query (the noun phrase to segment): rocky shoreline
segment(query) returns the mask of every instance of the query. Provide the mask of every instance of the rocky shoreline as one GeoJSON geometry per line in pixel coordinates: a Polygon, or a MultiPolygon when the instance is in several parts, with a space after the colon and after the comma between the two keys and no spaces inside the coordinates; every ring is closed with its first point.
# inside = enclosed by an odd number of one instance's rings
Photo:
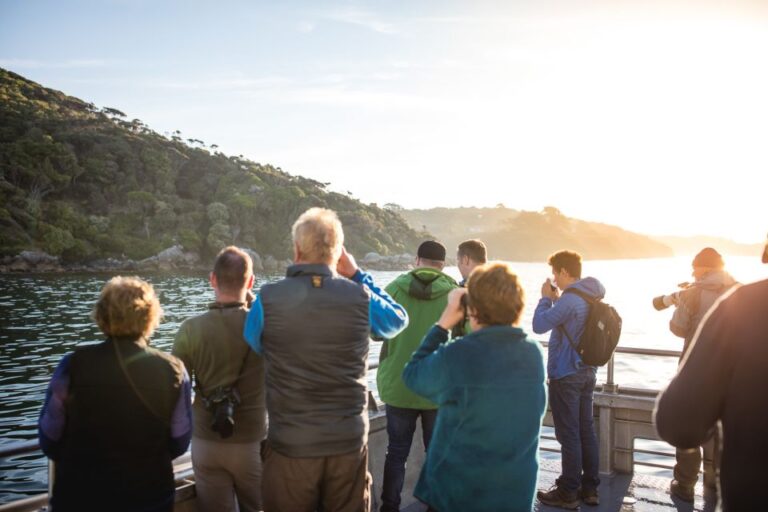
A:
{"type": "MultiPolygon", "coordinates": [[[[138,261],[125,258],[110,258],[78,263],[63,263],[59,258],[40,251],[23,251],[19,255],[0,258],[0,274],[21,273],[118,272],[143,272],[184,270],[205,271],[210,270],[210,262],[202,262],[198,254],[186,251],[179,244],[162,251],[154,256],[138,261]]],[[[385,256],[372,252],[357,260],[360,267],[366,270],[393,271],[407,270],[413,267],[415,256],[408,254],[385,256]]],[[[292,264],[292,260],[281,260],[269,255],[262,256],[251,249],[243,248],[252,257],[255,273],[282,273],[292,264]]]]}

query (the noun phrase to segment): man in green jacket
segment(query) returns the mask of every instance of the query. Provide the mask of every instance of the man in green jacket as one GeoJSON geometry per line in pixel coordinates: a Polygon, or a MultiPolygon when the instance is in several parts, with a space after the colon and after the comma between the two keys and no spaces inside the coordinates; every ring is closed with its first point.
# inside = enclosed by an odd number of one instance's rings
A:
{"type": "Polygon", "coordinates": [[[447,303],[448,293],[459,286],[454,279],[442,272],[445,262],[446,248],[438,242],[429,240],[422,243],[418,249],[415,269],[398,277],[386,287],[386,292],[407,311],[410,321],[408,327],[395,337],[383,342],[377,378],[378,394],[386,405],[388,446],[385,463],[382,490],[382,512],[399,511],[400,497],[404,481],[406,461],[410,451],[417,420],[421,416],[423,443],[427,450],[437,415],[437,405],[430,401],[415,394],[406,387],[402,379],[403,370],[424,336],[439,318],[447,303]]]}

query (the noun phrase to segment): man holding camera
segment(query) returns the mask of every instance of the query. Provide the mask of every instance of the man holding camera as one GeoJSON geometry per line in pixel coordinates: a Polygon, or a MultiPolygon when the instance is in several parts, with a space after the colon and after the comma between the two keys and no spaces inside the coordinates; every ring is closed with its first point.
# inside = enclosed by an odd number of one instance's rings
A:
{"type": "Polygon", "coordinates": [[[216,258],[209,280],[215,294],[215,301],[206,313],[186,320],[182,323],[174,341],[173,354],[182,360],[195,382],[194,419],[192,445],[192,459],[195,476],[198,510],[203,511],[258,511],[262,510],[260,445],[266,433],[266,417],[264,399],[264,367],[262,357],[250,350],[243,338],[243,327],[248,310],[247,297],[254,280],[250,255],[231,245],[222,250],[216,258]]]}
{"type": "Polygon", "coordinates": [[[547,367],[549,382],[549,401],[555,429],[555,436],[561,445],[562,461],[562,472],[554,487],[548,491],[540,491],[536,494],[540,502],[546,505],[570,509],[577,509],[581,502],[594,506],[599,504],[599,451],[593,418],[593,403],[597,368],[584,364],[569,339],[579,340],[584,332],[590,308],[589,304],[578,292],[597,299],[603,299],[606,288],[594,277],[581,278],[582,263],[580,254],[570,251],[559,251],[549,257],[548,262],[552,269],[553,281],[547,280],[542,286],[541,297],[534,313],[532,328],[535,333],[542,334],[551,330],[548,348],[547,367]],[[559,293],[558,289],[563,292],[572,287],[578,293],[559,293]]]}
{"type": "MultiPolygon", "coordinates": [[[[731,275],[725,271],[723,258],[714,248],[706,247],[697,254],[692,262],[694,282],[683,290],[671,295],[671,301],[676,307],[669,325],[671,332],[677,336],[684,338],[684,345],[680,361],[682,362],[689,349],[700,322],[717,299],[737,283],[731,275]]],[[[694,487],[698,479],[698,474],[702,461],[702,448],[704,453],[704,485],[708,492],[716,493],[716,478],[713,465],[715,455],[714,451],[715,439],[710,439],[703,446],[690,449],[677,449],[674,476],[670,486],[670,493],[683,501],[694,502],[694,487]]]]}
{"type": "Polygon", "coordinates": [[[385,288],[395,301],[404,307],[409,317],[409,326],[396,336],[383,342],[380,355],[377,377],[377,385],[380,396],[386,407],[388,444],[383,475],[381,512],[395,512],[400,510],[400,497],[405,479],[406,463],[411,447],[417,421],[421,417],[422,437],[425,451],[429,446],[437,415],[437,405],[407,388],[402,377],[404,368],[428,331],[440,317],[447,303],[449,292],[459,286],[454,279],[442,272],[445,262],[446,248],[437,241],[427,240],[418,247],[415,269],[396,278],[385,288]]]}
{"type": "MultiPolygon", "coordinates": [[[[719,483],[722,511],[765,510],[765,462],[768,458],[768,409],[764,405],[768,387],[768,316],[765,311],[768,300],[768,279],[741,286],[735,286],[719,299],[704,317],[701,327],[696,333],[675,377],[656,402],[655,423],[660,437],[674,446],[684,448],[697,447],[709,438],[712,431],[722,429],[719,438],[721,453],[719,468],[719,483]]],[[[768,264],[768,244],[765,245],[762,262],[768,264]]]]}

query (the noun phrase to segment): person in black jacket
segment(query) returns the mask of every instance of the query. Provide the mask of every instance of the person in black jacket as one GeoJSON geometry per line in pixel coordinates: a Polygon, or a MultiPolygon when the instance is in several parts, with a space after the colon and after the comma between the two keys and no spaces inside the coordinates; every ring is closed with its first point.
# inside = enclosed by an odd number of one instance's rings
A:
{"type": "Polygon", "coordinates": [[[182,362],[173,356],[148,347],[148,338],[158,324],[161,313],[159,302],[151,285],[137,278],[114,277],[105,285],[92,316],[107,338],[105,342],[80,348],[62,358],[51,380],[39,422],[39,438],[43,452],[56,463],[51,505],[56,512],[109,510],[115,511],[171,512],[175,493],[173,459],[185,452],[191,439],[191,386],[182,362]]]}
{"type": "MultiPolygon", "coordinates": [[[[721,429],[721,459],[719,475],[719,495],[724,511],[752,511],[765,509],[764,484],[764,464],[768,457],[768,412],[764,402],[768,389],[768,317],[765,313],[768,302],[768,279],[732,288],[707,313],[676,376],[657,400],[655,415],[656,427],[660,437],[676,447],[686,449],[700,446],[715,429],[721,429]]],[[[768,263],[768,244],[762,259],[768,263]]]]}

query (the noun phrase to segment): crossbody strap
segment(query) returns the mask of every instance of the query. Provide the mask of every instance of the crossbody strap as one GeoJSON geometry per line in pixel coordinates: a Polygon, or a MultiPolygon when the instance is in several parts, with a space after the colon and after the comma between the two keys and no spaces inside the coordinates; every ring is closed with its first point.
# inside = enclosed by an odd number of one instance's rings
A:
{"type": "MultiPolygon", "coordinates": [[[[250,347],[248,347],[240,367],[238,374],[236,378],[229,387],[234,387],[237,383],[242,375],[249,355],[251,351],[250,347]]],[[[198,378],[195,374],[195,391],[201,395],[203,399],[207,400],[209,398],[202,392],[202,384],[198,378]]]]}
{"type": "MultiPolygon", "coordinates": [[[[563,294],[568,293],[572,293],[583,299],[590,307],[597,299],[578,289],[571,287],[564,289],[563,294]]],[[[558,325],[558,329],[564,334],[572,348],[578,353],[577,344],[573,340],[565,328],[563,324],[558,325]]]]}
{"type": "MultiPolygon", "coordinates": [[[[222,310],[232,308],[239,308],[246,304],[242,302],[220,303],[217,302],[210,305],[208,309],[218,309],[222,310]]],[[[235,379],[229,387],[234,387],[237,383],[242,375],[249,355],[250,355],[251,349],[249,345],[246,345],[247,348],[238,373],[235,379]]],[[[209,398],[202,392],[203,385],[199,379],[197,374],[195,374],[195,384],[194,388],[196,392],[200,394],[205,401],[209,398]]]]}

